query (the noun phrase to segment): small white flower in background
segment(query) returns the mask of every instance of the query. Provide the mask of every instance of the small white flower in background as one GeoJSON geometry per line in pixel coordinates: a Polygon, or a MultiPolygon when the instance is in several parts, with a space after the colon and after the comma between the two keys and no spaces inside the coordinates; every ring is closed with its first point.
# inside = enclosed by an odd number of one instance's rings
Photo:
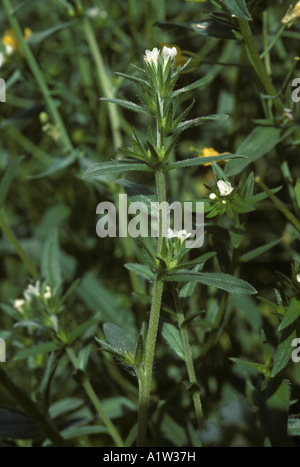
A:
{"type": "Polygon", "coordinates": [[[48,300],[49,299],[50,299],[52,295],[51,292],[51,288],[48,286],[47,285],[45,290],[44,297],[44,298],[48,300]]]}
{"type": "Polygon", "coordinates": [[[24,306],[25,302],[25,300],[21,299],[17,299],[15,300],[13,305],[16,310],[20,313],[22,313],[23,312],[22,307],[24,306]]]}
{"type": "Polygon", "coordinates": [[[177,49],[174,47],[170,48],[166,46],[164,46],[162,52],[162,56],[165,63],[169,60],[169,57],[171,60],[175,58],[177,54],[177,49]]]}
{"type": "Polygon", "coordinates": [[[231,182],[226,182],[222,180],[219,180],[217,183],[218,188],[221,196],[228,196],[233,190],[234,189],[230,183],[231,182]]]}
{"type": "Polygon", "coordinates": [[[40,294],[40,281],[37,281],[35,285],[31,285],[31,283],[24,292],[24,296],[26,301],[31,301],[33,296],[39,296],[40,294]]]}
{"type": "Polygon", "coordinates": [[[14,53],[14,49],[12,45],[9,44],[5,46],[5,49],[6,55],[12,55],[14,53]]]}
{"type": "Polygon", "coordinates": [[[215,200],[217,197],[218,196],[214,193],[210,193],[209,197],[211,200],[215,200]]]}
{"type": "Polygon", "coordinates": [[[283,116],[290,120],[293,120],[293,117],[292,110],[288,108],[286,108],[285,107],[283,116]]]}
{"type": "Polygon", "coordinates": [[[155,46],[152,51],[148,50],[145,51],[145,55],[144,58],[145,62],[151,63],[157,66],[158,59],[160,51],[155,46]]]}
{"type": "Polygon", "coordinates": [[[296,277],[298,283],[299,282],[300,284],[300,275],[299,273],[296,277]]]}

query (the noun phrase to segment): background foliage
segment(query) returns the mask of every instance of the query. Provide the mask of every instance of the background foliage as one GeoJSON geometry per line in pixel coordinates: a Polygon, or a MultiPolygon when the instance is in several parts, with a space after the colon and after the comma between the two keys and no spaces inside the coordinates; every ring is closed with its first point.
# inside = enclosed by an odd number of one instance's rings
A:
{"type": "MultiPolygon", "coordinates": [[[[113,446],[110,429],[92,405],[86,378],[101,400],[104,411],[129,446],[135,443],[138,396],[136,376],[109,353],[101,350],[94,337],[118,346],[126,341],[125,350],[133,346],[143,323],[148,318],[152,284],[123,264],[143,262],[140,246],[132,239],[96,238],[96,204],[108,200],[113,201],[123,189],[124,176],[102,175],[92,184],[82,181],[82,174],[94,164],[120,157],[117,148],[130,145],[133,127],[142,134],[146,124],[145,116],[99,101],[100,97],[138,100],[133,86],[114,72],[130,73],[133,64],[140,65],[145,50],[165,44],[178,46],[177,58],[183,64],[189,56],[193,58],[179,81],[182,87],[205,76],[208,84],[184,94],[179,102],[183,110],[192,99],[196,101],[188,118],[216,114],[227,114],[230,118],[204,126],[189,128],[177,143],[174,160],[196,157],[205,148],[212,148],[219,153],[243,154],[249,158],[220,165],[235,187],[246,182],[242,175],[250,175],[256,193],[267,193],[253,203],[254,211],[241,213],[238,226],[227,212],[207,220],[205,243],[200,252],[192,250],[190,260],[210,251],[217,252],[203,267],[207,273],[229,272],[251,284],[258,291],[256,295],[229,295],[214,287],[198,285],[187,305],[187,316],[198,315],[189,328],[205,418],[202,430],[196,429],[190,387],[175,330],[167,310],[173,301],[166,290],[155,360],[148,441],[153,446],[298,446],[300,433],[300,366],[291,361],[291,338],[300,337],[298,327],[300,285],[297,280],[299,255],[300,166],[299,161],[299,108],[291,100],[291,80],[299,75],[295,63],[300,35],[299,25],[283,28],[281,21],[290,5],[289,1],[214,2],[93,0],[81,2],[54,0],[50,2],[2,2],[1,17],[2,51],[5,55],[5,39],[11,27],[5,6],[13,4],[22,32],[28,27],[32,32],[26,43],[37,65],[35,69],[30,55],[17,46],[11,55],[6,55],[0,73],[7,83],[7,103],[1,103],[0,167],[2,175],[0,190],[2,235],[1,242],[0,294],[1,298],[0,335],[7,343],[7,362],[0,365],[0,442],[2,446],[40,446],[56,442],[47,429],[54,424],[65,438],[76,446],[113,446]],[[257,50],[262,53],[282,29],[270,51],[261,59],[280,97],[270,98],[246,53],[238,20],[232,13],[246,21],[249,10],[252,18],[250,24],[257,50]],[[43,314],[46,304],[35,303],[35,312],[22,317],[14,305],[28,285],[38,280],[52,289],[51,312],[43,314]],[[44,429],[31,417],[27,397],[33,402],[35,409],[53,421],[44,429]],[[48,314],[57,316],[61,329],[60,342],[67,343],[74,354],[67,353],[57,342],[57,323],[47,321],[48,314]],[[12,231],[29,259],[21,261],[11,235],[12,231]],[[213,324],[221,305],[225,314],[216,333],[213,324]],[[240,259],[232,264],[236,250],[240,259]],[[215,345],[205,345],[210,337],[215,345]],[[255,363],[241,365],[240,360],[255,363]]],[[[220,175],[220,169],[203,166],[169,172],[168,197],[173,200],[209,200],[210,182],[220,175]]],[[[141,172],[124,178],[153,190],[153,180],[147,172],[141,172]]]]}

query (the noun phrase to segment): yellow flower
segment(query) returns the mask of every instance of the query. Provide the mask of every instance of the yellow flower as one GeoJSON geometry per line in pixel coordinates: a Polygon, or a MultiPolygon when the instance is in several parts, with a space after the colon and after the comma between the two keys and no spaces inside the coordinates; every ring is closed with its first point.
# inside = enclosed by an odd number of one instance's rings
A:
{"type": "Polygon", "coordinates": [[[300,1],[298,1],[296,5],[294,7],[291,5],[285,15],[281,22],[289,27],[293,26],[295,23],[300,21],[300,1]]]}
{"type": "MultiPolygon", "coordinates": [[[[22,54],[21,48],[13,30],[9,29],[2,37],[2,42],[5,48],[6,55],[10,55],[16,51],[17,51],[22,54]]],[[[27,41],[32,34],[32,30],[29,28],[25,28],[24,31],[24,40],[27,41]]]]}
{"type": "MultiPolygon", "coordinates": [[[[222,153],[220,153],[213,148],[203,148],[198,155],[198,157],[210,157],[217,156],[225,154],[229,154],[228,152],[222,153]]],[[[212,164],[210,163],[205,163],[204,166],[209,166],[212,164]]],[[[191,150],[194,150],[194,148],[191,148],[191,150]]],[[[223,162],[225,161],[220,161],[223,162]]]]}

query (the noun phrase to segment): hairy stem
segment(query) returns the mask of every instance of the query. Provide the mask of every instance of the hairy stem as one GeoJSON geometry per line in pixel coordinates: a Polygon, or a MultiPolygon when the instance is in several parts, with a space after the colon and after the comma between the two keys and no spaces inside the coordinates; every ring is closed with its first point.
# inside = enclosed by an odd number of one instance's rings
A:
{"type": "MultiPolygon", "coordinates": [[[[157,337],[159,323],[161,303],[163,290],[163,283],[160,277],[160,267],[158,267],[154,283],[151,308],[146,341],[144,357],[144,363],[143,370],[139,372],[139,402],[138,425],[138,429],[137,446],[145,446],[147,434],[148,412],[150,400],[152,373],[157,337]]],[[[162,169],[158,169],[156,173],[156,181],[158,201],[160,203],[164,202],[166,198],[165,176],[162,169]]],[[[161,254],[163,247],[162,214],[161,210],[159,210],[159,232],[157,250],[157,254],[161,254]]]]}

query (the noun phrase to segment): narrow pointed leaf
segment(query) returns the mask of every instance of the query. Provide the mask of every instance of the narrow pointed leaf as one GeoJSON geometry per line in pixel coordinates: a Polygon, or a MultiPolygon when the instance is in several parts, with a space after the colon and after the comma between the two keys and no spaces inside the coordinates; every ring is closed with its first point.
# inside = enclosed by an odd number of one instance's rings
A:
{"type": "Polygon", "coordinates": [[[164,323],[162,333],[163,336],[171,348],[181,359],[185,360],[184,352],[182,343],[179,331],[178,330],[175,326],[169,323],[164,323]]]}
{"type": "Polygon", "coordinates": [[[296,321],[300,316],[300,301],[299,301],[295,298],[293,298],[281,322],[278,328],[279,332],[280,331],[284,329],[296,321]]]}
{"type": "Polygon", "coordinates": [[[139,275],[148,280],[153,281],[154,279],[154,275],[150,268],[147,266],[142,264],[132,263],[128,263],[124,265],[128,270],[133,272],[138,275],[139,275]]]}
{"type": "Polygon", "coordinates": [[[229,293],[240,295],[250,295],[258,292],[247,282],[243,280],[227,274],[223,273],[206,273],[184,270],[171,273],[164,277],[164,281],[185,282],[195,282],[203,284],[209,286],[213,286],[220,289],[227,291],[229,293]]]}
{"type": "Polygon", "coordinates": [[[210,76],[206,76],[196,81],[190,85],[184,87],[174,91],[172,95],[172,97],[175,97],[181,94],[182,93],[193,90],[197,88],[205,85],[212,81],[212,77],[210,76]]]}
{"type": "Polygon", "coordinates": [[[292,349],[293,351],[292,345],[292,341],[297,337],[296,330],[294,330],[286,335],[279,345],[275,354],[274,359],[274,363],[271,375],[271,377],[274,377],[281,371],[285,368],[291,359],[292,349]]]}
{"type": "Polygon", "coordinates": [[[120,106],[128,110],[131,110],[140,113],[144,114],[149,115],[149,112],[147,110],[140,106],[130,101],[123,100],[119,99],[109,98],[102,98],[99,100],[119,105],[120,106]]]}
{"type": "Polygon", "coordinates": [[[241,256],[240,259],[241,262],[247,262],[263,254],[268,251],[279,243],[280,243],[282,239],[277,239],[277,240],[267,243],[267,244],[257,248],[241,256]]]}
{"type": "Polygon", "coordinates": [[[229,159],[240,158],[244,158],[245,156],[233,154],[222,154],[222,155],[207,157],[197,157],[183,160],[174,162],[175,163],[170,163],[166,165],[166,170],[171,170],[179,168],[191,167],[195,167],[209,163],[211,163],[229,159]]]}
{"type": "Polygon", "coordinates": [[[90,168],[83,174],[82,178],[85,180],[90,180],[104,175],[117,174],[124,173],[130,171],[151,171],[150,167],[143,163],[113,160],[113,161],[102,162],[97,164],[90,168]]]}
{"type": "Polygon", "coordinates": [[[203,117],[199,117],[194,119],[181,122],[173,132],[173,134],[180,133],[191,127],[198,126],[215,121],[220,121],[228,119],[228,115],[223,115],[219,114],[221,115],[212,115],[203,117]]]}
{"type": "Polygon", "coordinates": [[[245,0],[223,0],[223,2],[232,14],[241,19],[249,21],[252,20],[251,16],[247,8],[245,0]]]}

